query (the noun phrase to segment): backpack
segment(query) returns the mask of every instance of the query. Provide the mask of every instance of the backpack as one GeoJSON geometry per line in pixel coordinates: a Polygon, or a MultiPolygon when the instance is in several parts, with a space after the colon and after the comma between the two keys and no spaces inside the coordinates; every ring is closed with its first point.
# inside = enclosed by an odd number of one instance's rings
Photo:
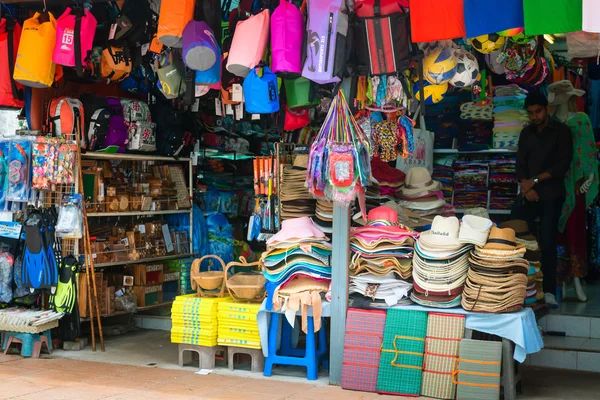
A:
{"type": "Polygon", "coordinates": [[[108,133],[111,115],[110,111],[108,108],[108,103],[104,97],[99,97],[92,94],[81,94],[80,99],[84,107],[84,125],[87,129],[86,140],[87,138],[87,151],[98,151],[106,149],[105,140],[108,133]]]}
{"type": "Polygon", "coordinates": [[[120,87],[121,90],[133,93],[148,94],[153,85],[156,83],[156,77],[149,64],[143,63],[139,66],[133,67],[130,74],[121,82],[120,87]]]}
{"type": "Polygon", "coordinates": [[[189,155],[194,145],[194,135],[190,130],[186,130],[184,126],[184,115],[183,111],[174,108],[170,102],[166,101],[162,94],[156,94],[157,101],[152,107],[152,114],[156,123],[156,146],[159,154],[166,156],[175,156],[184,157],[189,155]]]}
{"type": "Polygon", "coordinates": [[[124,119],[123,108],[119,99],[111,97],[106,97],[106,99],[111,116],[110,117],[108,131],[105,138],[105,145],[107,149],[107,152],[113,152],[124,153],[129,139],[129,133],[124,119]],[[112,146],[116,146],[109,150],[108,148],[112,146]]]}
{"type": "Polygon", "coordinates": [[[305,32],[303,15],[297,7],[287,0],[282,0],[273,13],[271,19],[272,71],[275,73],[291,73],[299,75],[302,70],[302,45],[305,32]]]}
{"type": "Polygon", "coordinates": [[[24,106],[23,95],[23,86],[14,81],[13,76],[16,56],[22,29],[20,24],[12,19],[0,18],[0,106],[21,108],[24,106]]]}
{"type": "Polygon", "coordinates": [[[101,75],[103,79],[113,82],[120,82],[129,76],[132,66],[130,54],[127,46],[121,47],[110,45],[102,51],[101,71],[101,75]]]}
{"type": "Polygon", "coordinates": [[[246,77],[250,71],[260,63],[264,55],[269,35],[270,25],[270,15],[269,10],[263,10],[262,12],[238,23],[233,37],[226,67],[228,71],[237,76],[242,77],[246,77]]]}
{"type": "Polygon", "coordinates": [[[348,40],[348,17],[344,11],[345,5],[343,0],[308,0],[308,12],[306,42],[306,57],[301,75],[317,83],[322,84],[339,82],[348,60],[347,54],[348,40]]]}
{"type": "Polygon", "coordinates": [[[57,20],[56,35],[56,42],[53,53],[52,59],[54,63],[65,66],[75,67],[79,77],[83,77],[83,66],[86,62],[89,53],[92,49],[97,22],[95,18],[88,10],[80,8],[76,10],[67,7],[65,11],[57,20]]]}
{"type": "Polygon", "coordinates": [[[52,86],[54,82],[62,76],[62,67],[56,65],[52,60],[56,37],[56,20],[51,12],[43,13],[36,12],[33,17],[24,21],[13,76],[14,80],[26,86],[38,88],[47,88],[52,86]]]}
{"type": "Polygon", "coordinates": [[[158,23],[157,38],[165,47],[174,48],[181,48],[183,32],[186,26],[194,17],[194,13],[196,0],[180,0],[176,1],[161,1],[158,23]]]}
{"type": "Polygon", "coordinates": [[[156,150],[156,139],[155,134],[156,124],[152,123],[149,105],[141,101],[121,99],[125,124],[128,128],[129,140],[127,146],[128,150],[148,152],[156,150]]]}
{"type": "Polygon", "coordinates": [[[84,134],[84,107],[80,100],[64,96],[52,99],[48,105],[47,114],[47,129],[49,133],[53,133],[57,137],[64,137],[68,141],[77,140],[75,135],[80,134],[80,146],[85,149],[87,143],[84,134]]]}
{"type": "Polygon", "coordinates": [[[129,49],[134,67],[140,65],[145,54],[142,54],[142,46],[146,44],[150,43],[156,31],[156,23],[154,17],[154,13],[148,0],[126,0],[116,20],[116,30],[113,39],[123,45],[126,45],[129,49]]]}

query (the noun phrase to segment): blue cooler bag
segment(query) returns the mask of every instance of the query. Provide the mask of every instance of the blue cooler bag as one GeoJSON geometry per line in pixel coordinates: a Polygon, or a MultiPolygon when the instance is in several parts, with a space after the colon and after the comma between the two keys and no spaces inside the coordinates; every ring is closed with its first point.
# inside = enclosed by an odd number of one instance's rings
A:
{"type": "Polygon", "coordinates": [[[253,114],[268,114],[280,111],[277,77],[268,67],[263,67],[263,73],[261,78],[257,73],[258,68],[252,69],[243,82],[243,90],[246,112],[253,114]]]}

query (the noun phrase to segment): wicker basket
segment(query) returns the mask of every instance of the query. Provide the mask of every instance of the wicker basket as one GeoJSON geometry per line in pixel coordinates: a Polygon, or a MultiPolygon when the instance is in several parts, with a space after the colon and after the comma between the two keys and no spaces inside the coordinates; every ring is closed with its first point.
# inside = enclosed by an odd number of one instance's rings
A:
{"type": "Polygon", "coordinates": [[[262,302],[265,296],[265,287],[266,280],[262,273],[263,272],[240,272],[228,278],[228,270],[232,267],[238,266],[249,267],[260,267],[260,262],[248,263],[242,255],[240,258],[240,262],[230,262],[225,269],[225,281],[228,293],[235,301],[256,302],[262,302]]]}
{"type": "Polygon", "coordinates": [[[226,266],[223,260],[219,257],[215,255],[207,255],[193,261],[191,268],[190,275],[191,286],[193,290],[197,290],[198,295],[201,297],[223,297],[225,289],[224,279],[226,266]],[[222,270],[220,271],[212,271],[200,272],[200,266],[203,260],[209,258],[214,258],[220,262],[222,270]]]}

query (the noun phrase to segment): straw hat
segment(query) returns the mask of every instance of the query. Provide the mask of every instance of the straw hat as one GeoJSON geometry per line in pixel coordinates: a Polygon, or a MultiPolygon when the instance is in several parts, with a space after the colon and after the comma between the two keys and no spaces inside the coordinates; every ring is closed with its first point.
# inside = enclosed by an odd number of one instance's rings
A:
{"type": "Polygon", "coordinates": [[[469,243],[481,246],[485,245],[493,224],[491,220],[473,215],[463,215],[462,222],[459,233],[459,241],[462,243],[469,243]]]}
{"type": "Polygon", "coordinates": [[[268,240],[266,245],[271,245],[280,242],[285,242],[302,241],[308,239],[323,239],[327,237],[324,234],[314,223],[309,217],[302,217],[300,218],[290,219],[282,222],[282,229],[268,240]]]}
{"type": "Polygon", "coordinates": [[[486,243],[483,247],[484,250],[506,250],[506,251],[522,249],[524,246],[516,242],[515,230],[511,228],[506,228],[502,229],[493,226],[490,232],[489,237],[486,243]]]}
{"type": "MultiPolygon", "coordinates": [[[[293,168],[298,168],[307,169],[308,167],[309,158],[308,154],[297,154],[295,158],[293,164],[293,168]]],[[[307,172],[302,171],[305,173],[307,172]]]]}
{"type": "Polygon", "coordinates": [[[463,247],[459,240],[459,226],[460,228],[459,220],[455,217],[445,217],[437,215],[433,220],[430,230],[422,233],[418,241],[429,247],[435,249],[442,249],[440,250],[458,248],[463,247]]]}
{"type": "Polygon", "coordinates": [[[414,167],[409,169],[405,180],[405,185],[399,189],[400,194],[407,198],[414,198],[421,197],[428,194],[439,191],[441,186],[440,182],[432,180],[430,173],[426,168],[420,167],[414,167]]]}
{"type": "Polygon", "coordinates": [[[537,238],[530,232],[529,227],[527,222],[523,220],[510,220],[501,223],[499,228],[510,228],[514,230],[516,238],[528,241],[533,241],[537,238]]]}

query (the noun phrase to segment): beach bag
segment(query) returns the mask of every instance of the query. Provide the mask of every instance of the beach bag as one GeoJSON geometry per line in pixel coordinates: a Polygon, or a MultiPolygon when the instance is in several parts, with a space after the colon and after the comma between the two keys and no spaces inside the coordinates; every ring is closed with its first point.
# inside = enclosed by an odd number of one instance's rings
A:
{"type": "MultiPolygon", "coordinates": [[[[156,31],[156,24],[153,18],[153,12],[149,0],[126,0],[116,20],[116,28],[113,40],[119,41],[127,43],[134,61],[137,61],[143,56],[141,48],[145,44],[150,43],[156,31]]],[[[139,62],[134,62],[134,65],[138,66],[139,62]]]]}
{"type": "Polygon", "coordinates": [[[340,76],[345,68],[348,61],[348,16],[343,12],[344,6],[344,0],[308,0],[308,11],[307,30],[305,44],[306,57],[304,61],[302,76],[320,84],[340,82],[340,76]]]}
{"type": "Polygon", "coordinates": [[[104,144],[106,148],[113,146],[115,147],[109,152],[114,152],[114,150],[119,153],[124,153],[129,139],[129,133],[125,121],[121,102],[118,98],[106,97],[106,101],[111,115],[109,123],[108,131],[106,135],[104,144]]]}
{"type": "Polygon", "coordinates": [[[212,30],[205,21],[190,21],[187,25],[183,33],[183,42],[182,57],[185,64],[189,69],[200,71],[205,71],[215,66],[215,64],[220,65],[221,51],[220,47],[212,30]]]}
{"type": "Polygon", "coordinates": [[[142,63],[140,66],[132,68],[130,73],[120,84],[120,89],[131,93],[148,94],[156,81],[156,77],[150,65],[146,63],[142,63]]]}
{"type": "Polygon", "coordinates": [[[135,100],[120,100],[123,107],[123,112],[125,123],[128,129],[129,139],[127,145],[128,150],[145,152],[156,151],[156,140],[155,133],[156,125],[152,122],[150,108],[147,103],[135,100]]]}
{"type": "Polygon", "coordinates": [[[51,87],[56,80],[62,76],[62,68],[57,66],[52,60],[55,45],[56,35],[56,20],[51,12],[43,13],[36,12],[33,17],[24,21],[20,40],[18,50],[13,77],[15,81],[29,87],[42,88],[51,87]]]}
{"type": "Polygon", "coordinates": [[[194,13],[196,0],[167,0],[161,2],[158,23],[157,38],[165,47],[174,48],[182,48],[182,38],[185,27],[194,17],[194,13]]]}
{"type": "Polygon", "coordinates": [[[76,134],[80,134],[80,145],[85,148],[86,142],[84,135],[84,109],[81,100],[63,96],[51,100],[48,106],[47,113],[47,124],[48,132],[53,134],[57,137],[63,137],[69,141],[76,140],[76,134]]]}
{"type": "Polygon", "coordinates": [[[310,121],[310,117],[309,110],[305,109],[301,109],[295,110],[290,109],[286,106],[284,122],[284,131],[290,131],[297,130],[309,125],[310,121]]]}
{"type": "Polygon", "coordinates": [[[79,77],[83,77],[83,65],[85,65],[88,54],[92,49],[97,22],[94,16],[86,9],[80,8],[76,10],[67,7],[65,11],[58,19],[56,23],[56,42],[53,53],[52,59],[55,64],[72,67],[75,67],[79,77]]]}
{"type": "Polygon", "coordinates": [[[246,77],[253,68],[259,64],[263,57],[266,48],[269,35],[270,23],[270,15],[269,10],[263,10],[262,12],[238,23],[233,37],[226,67],[229,72],[240,77],[246,77]]]}
{"type": "Polygon", "coordinates": [[[302,71],[302,48],[304,35],[305,33],[303,15],[297,7],[287,0],[282,0],[279,6],[275,10],[271,18],[271,36],[272,58],[271,66],[274,73],[285,73],[300,74],[302,71]]]}
{"type": "Polygon", "coordinates": [[[318,105],[320,101],[318,94],[318,85],[311,81],[303,77],[301,77],[291,80],[286,79],[284,82],[286,93],[286,103],[289,109],[312,107],[318,105]]]}
{"type": "Polygon", "coordinates": [[[175,57],[172,51],[169,51],[161,56],[161,60],[155,59],[155,69],[158,77],[159,83],[158,87],[167,99],[174,99],[185,93],[186,89],[185,76],[185,67],[179,59],[178,57],[175,57]]]}
{"type": "Polygon", "coordinates": [[[156,146],[159,154],[166,156],[184,156],[189,155],[191,149],[193,149],[194,139],[192,132],[188,131],[184,128],[184,116],[182,111],[174,108],[170,102],[164,100],[163,96],[157,95],[157,103],[152,106],[152,114],[156,123],[156,146]]]}
{"type": "Polygon", "coordinates": [[[420,118],[419,128],[413,129],[413,135],[414,151],[408,154],[407,158],[398,157],[396,161],[396,168],[408,174],[408,170],[414,167],[425,167],[431,174],[433,171],[433,160],[434,138],[434,133],[426,129],[424,117],[420,118]]]}
{"type": "Polygon", "coordinates": [[[358,67],[368,67],[369,75],[387,75],[408,69],[410,65],[410,60],[415,48],[411,42],[409,17],[396,2],[385,2],[381,0],[374,0],[373,14],[369,15],[364,8],[363,11],[364,18],[359,18],[356,26],[355,37],[358,67]],[[382,3],[394,3],[386,8],[382,7],[382,3]],[[391,13],[385,15],[384,10],[391,13]]]}
{"type": "Polygon", "coordinates": [[[276,112],[280,110],[277,76],[271,72],[268,67],[263,67],[263,75],[259,77],[257,73],[257,68],[252,69],[243,82],[243,91],[246,111],[251,114],[268,114],[276,112]]]}
{"type": "Polygon", "coordinates": [[[101,72],[102,78],[108,81],[115,82],[120,82],[129,76],[132,68],[131,60],[128,48],[110,45],[102,51],[101,72]]]}
{"type": "Polygon", "coordinates": [[[19,42],[22,28],[15,20],[3,18],[0,21],[0,106],[9,107],[16,107],[21,108],[24,106],[23,95],[23,85],[14,82],[13,75],[19,42]]]}

